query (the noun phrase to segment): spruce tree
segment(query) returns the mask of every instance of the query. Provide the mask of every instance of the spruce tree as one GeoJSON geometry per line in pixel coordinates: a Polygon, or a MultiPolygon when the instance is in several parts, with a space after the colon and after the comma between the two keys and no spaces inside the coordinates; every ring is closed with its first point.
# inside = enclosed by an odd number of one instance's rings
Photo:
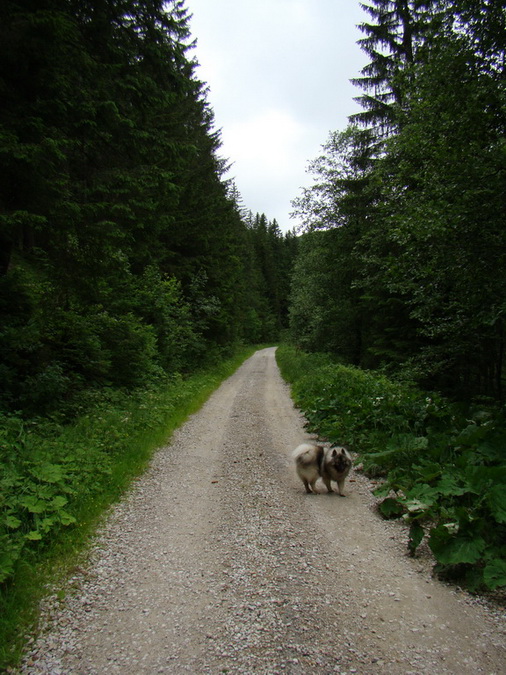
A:
{"type": "Polygon", "coordinates": [[[0,87],[3,105],[0,111],[0,170],[5,178],[0,185],[0,309],[3,315],[0,330],[0,374],[5,390],[4,403],[35,409],[42,400],[57,402],[87,386],[113,385],[138,386],[161,371],[193,367],[213,347],[223,348],[246,336],[241,323],[249,300],[244,280],[247,229],[222,177],[227,163],[219,156],[220,142],[203,83],[196,78],[188,13],[182,0],[84,0],[8,0],[0,5],[0,87]]]}
{"type": "Polygon", "coordinates": [[[402,106],[404,99],[399,74],[414,62],[417,50],[427,32],[435,26],[434,0],[371,0],[372,4],[361,4],[362,8],[374,19],[371,23],[364,22],[358,26],[366,36],[357,42],[371,59],[370,63],[362,69],[362,77],[353,79],[352,82],[363,89],[364,93],[356,99],[365,110],[351,116],[350,120],[376,130],[378,136],[383,137],[392,132],[397,123],[396,106],[402,106]]]}

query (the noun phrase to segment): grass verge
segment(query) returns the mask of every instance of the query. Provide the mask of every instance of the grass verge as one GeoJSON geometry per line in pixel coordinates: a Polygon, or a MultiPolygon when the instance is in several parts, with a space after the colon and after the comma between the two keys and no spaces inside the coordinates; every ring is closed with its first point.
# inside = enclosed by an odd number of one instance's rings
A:
{"type": "Polygon", "coordinates": [[[15,416],[3,416],[0,420],[0,570],[0,673],[18,664],[26,643],[26,636],[36,628],[39,603],[50,587],[69,574],[85,551],[96,528],[107,509],[120,498],[134,479],[143,473],[153,454],[190,415],[199,409],[215,389],[241,365],[257,348],[240,348],[231,358],[185,378],[178,376],[168,382],[133,392],[113,390],[97,392],[94,402],[71,423],[62,424],[54,419],[24,420],[15,416]]]}

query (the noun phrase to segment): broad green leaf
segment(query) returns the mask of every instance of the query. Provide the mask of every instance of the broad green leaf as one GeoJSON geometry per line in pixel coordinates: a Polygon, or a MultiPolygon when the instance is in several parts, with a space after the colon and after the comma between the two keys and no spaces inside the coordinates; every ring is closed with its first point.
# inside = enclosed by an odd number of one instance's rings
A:
{"type": "Polygon", "coordinates": [[[448,474],[444,474],[441,479],[436,486],[437,491],[444,496],[452,496],[450,495],[460,496],[471,490],[470,486],[464,486],[460,484],[455,476],[448,474]]]}
{"type": "Polygon", "coordinates": [[[432,529],[429,539],[429,545],[436,558],[440,563],[448,565],[454,565],[462,563],[474,564],[481,558],[486,545],[484,540],[480,536],[473,538],[463,533],[452,535],[444,525],[432,529]]]}
{"type": "Polygon", "coordinates": [[[484,581],[488,587],[493,590],[502,586],[506,586],[506,561],[501,559],[494,559],[487,564],[483,572],[483,577],[484,581]]]}
{"type": "Polygon", "coordinates": [[[66,497],[59,495],[58,494],[51,502],[51,506],[55,509],[59,509],[66,505],[68,501],[66,497]]]}
{"type": "Polygon", "coordinates": [[[402,515],[404,510],[402,504],[396,499],[388,497],[379,504],[379,509],[384,518],[389,519],[398,518],[402,515]]]}
{"type": "Polygon", "coordinates": [[[77,522],[75,517],[65,511],[61,510],[58,514],[60,521],[62,525],[67,526],[73,524],[77,522]]]}
{"type": "Polygon", "coordinates": [[[46,533],[50,531],[54,525],[56,521],[56,519],[53,515],[52,517],[47,517],[43,519],[39,526],[44,533],[46,533]]]}
{"type": "Polygon", "coordinates": [[[47,508],[47,502],[43,501],[32,495],[26,495],[19,500],[20,505],[27,509],[31,513],[39,514],[45,512],[47,508]]]}
{"type": "Polygon", "coordinates": [[[493,515],[497,522],[502,523],[506,523],[506,485],[502,484],[498,484],[491,488],[487,496],[487,502],[493,515]]]}
{"type": "Polygon", "coordinates": [[[483,438],[490,432],[485,426],[479,426],[475,424],[470,424],[460,432],[454,442],[458,445],[474,446],[483,438]]]}
{"type": "Polygon", "coordinates": [[[25,538],[29,540],[34,541],[41,540],[42,536],[40,532],[35,530],[31,531],[25,535],[25,538]]]}
{"type": "Polygon", "coordinates": [[[20,527],[22,523],[23,522],[16,517],[11,515],[7,515],[4,522],[5,522],[6,526],[11,529],[16,529],[20,527]]]}
{"type": "Polygon", "coordinates": [[[423,483],[418,484],[413,486],[409,491],[408,498],[412,503],[421,502],[426,505],[432,506],[437,500],[438,494],[437,489],[423,483]]]}
{"type": "Polygon", "coordinates": [[[378,497],[387,497],[390,492],[392,488],[391,487],[389,483],[388,482],[378,487],[373,490],[373,494],[378,497]]]}
{"type": "Polygon", "coordinates": [[[52,483],[57,483],[63,479],[63,467],[59,464],[47,463],[32,467],[31,472],[38,479],[43,482],[52,483]]]}

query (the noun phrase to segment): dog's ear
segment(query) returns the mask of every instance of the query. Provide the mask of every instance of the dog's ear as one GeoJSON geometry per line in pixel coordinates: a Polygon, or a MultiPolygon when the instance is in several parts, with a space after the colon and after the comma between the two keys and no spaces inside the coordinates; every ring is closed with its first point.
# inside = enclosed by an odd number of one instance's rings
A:
{"type": "Polygon", "coordinates": [[[332,457],[335,458],[337,457],[337,451],[334,447],[332,454],[332,457]]]}

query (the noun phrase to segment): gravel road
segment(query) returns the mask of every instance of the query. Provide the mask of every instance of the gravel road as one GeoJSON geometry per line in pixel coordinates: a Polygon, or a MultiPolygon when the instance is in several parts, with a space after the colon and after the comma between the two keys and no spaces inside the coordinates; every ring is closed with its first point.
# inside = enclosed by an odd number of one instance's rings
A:
{"type": "Polygon", "coordinates": [[[221,673],[304,674],[501,674],[506,672],[505,623],[498,612],[430,578],[429,566],[405,556],[399,524],[384,522],[375,514],[367,479],[353,472],[345,488],[346,498],[326,494],[307,496],[296,474],[289,454],[298,444],[310,438],[275,364],[275,348],[258,351],[231,376],[173,437],[171,443],[157,452],[146,474],[139,479],[124,500],[114,508],[96,540],[88,563],[71,578],[64,601],[50,597],[43,606],[44,628],[18,672],[28,674],[74,675],[215,674],[221,673]]]}

